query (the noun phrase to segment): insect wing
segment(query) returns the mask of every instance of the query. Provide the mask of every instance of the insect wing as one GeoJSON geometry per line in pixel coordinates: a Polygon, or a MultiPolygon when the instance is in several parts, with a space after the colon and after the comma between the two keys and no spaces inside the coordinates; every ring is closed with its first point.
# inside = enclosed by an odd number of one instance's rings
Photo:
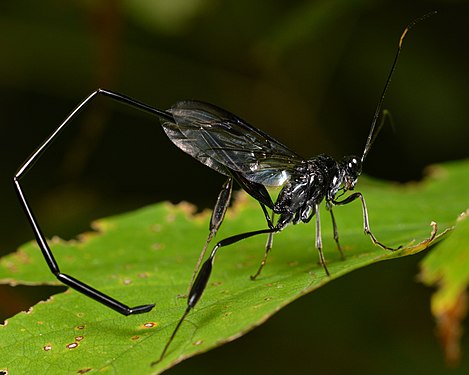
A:
{"type": "Polygon", "coordinates": [[[182,132],[180,128],[176,122],[172,122],[164,119],[162,126],[165,132],[172,142],[183,151],[190,155],[202,163],[211,168],[222,174],[229,176],[229,173],[224,165],[220,163],[216,160],[210,157],[210,156],[194,146],[194,140],[188,139],[182,132]]]}
{"type": "Polygon", "coordinates": [[[250,181],[269,186],[280,186],[287,180],[295,166],[303,161],[302,158],[267,134],[253,127],[234,115],[218,107],[198,101],[182,101],[177,103],[168,111],[174,116],[174,122],[164,121],[163,127],[169,138],[180,148],[204,164],[223,174],[228,174],[226,168],[237,171],[250,181]]]}

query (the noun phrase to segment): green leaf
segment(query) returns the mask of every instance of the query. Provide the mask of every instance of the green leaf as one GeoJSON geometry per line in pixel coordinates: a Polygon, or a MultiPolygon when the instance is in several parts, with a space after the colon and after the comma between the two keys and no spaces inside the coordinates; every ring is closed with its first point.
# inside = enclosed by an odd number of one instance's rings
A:
{"type": "Polygon", "coordinates": [[[460,357],[460,340],[462,333],[461,323],[467,315],[467,289],[469,285],[469,210],[460,216],[454,229],[450,236],[425,258],[421,265],[421,279],[426,285],[438,287],[433,296],[431,303],[432,313],[436,319],[438,332],[444,349],[447,362],[453,365],[458,364],[460,357]]]}
{"type": "MultiPolygon", "coordinates": [[[[233,340],[259,325],[290,302],[351,271],[379,261],[416,253],[443,237],[444,232],[453,226],[457,216],[468,207],[469,161],[433,167],[430,175],[424,182],[403,185],[391,184],[362,178],[359,188],[366,198],[372,230],[379,240],[390,246],[406,245],[401,251],[389,252],[374,246],[362,230],[362,216],[359,202],[335,208],[335,214],[346,259],[342,261],[334,243],[327,211],[322,211],[324,251],[332,277],[328,278],[319,264],[314,244],[314,224],[289,227],[274,237],[274,247],[262,274],[255,282],[248,277],[256,271],[262,258],[266,236],[251,238],[220,250],[216,259],[211,280],[200,302],[188,316],[162,362],[154,367],[149,366],[159,355],[185,309],[186,300],[176,297],[186,291],[197,258],[208,233],[209,212],[195,215],[189,204],[172,205],[164,203],[98,221],[93,225],[96,232],[86,233],[74,241],[51,240],[51,245],[61,270],[130,305],[156,303],[154,310],[146,314],[124,317],[70,289],[57,295],[8,320],[0,330],[0,370],[7,370],[11,373],[85,373],[92,370],[125,373],[158,373],[187,358],[233,340]],[[438,234],[433,233],[432,220],[438,224],[438,234]]],[[[0,260],[0,283],[39,285],[45,284],[60,285],[48,270],[36,245],[30,242],[14,253],[0,260]]],[[[265,227],[265,219],[256,202],[242,193],[229,211],[217,238],[221,239],[234,234],[265,227]]]]}

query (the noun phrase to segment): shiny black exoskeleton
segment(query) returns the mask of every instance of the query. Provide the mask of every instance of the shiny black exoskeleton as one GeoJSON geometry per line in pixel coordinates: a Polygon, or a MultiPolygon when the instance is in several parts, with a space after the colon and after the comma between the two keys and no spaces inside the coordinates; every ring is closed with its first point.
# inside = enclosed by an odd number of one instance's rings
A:
{"type": "Polygon", "coordinates": [[[210,221],[209,234],[197,263],[190,283],[186,309],[165,346],[157,363],[162,359],[186,316],[201,298],[210,277],[216,252],[221,248],[256,235],[269,234],[261,265],[251,278],[255,279],[260,274],[272,245],[274,234],[284,229],[288,224],[307,223],[315,217],[316,229],[316,245],[325,274],[329,275],[322,249],[319,205],[324,201],[331,216],[335,242],[342,255],[338,233],[333,211],[334,206],[347,204],[357,199],[361,201],[364,231],[375,245],[387,250],[396,250],[380,243],[371,232],[365,200],[360,192],[343,195],[354,189],[362,169],[362,165],[383,123],[376,127],[384,97],[399,56],[403,39],[410,27],[435,12],[428,14],[413,22],[406,28],[401,36],[396,56],[375,113],[362,156],[349,156],[337,161],[325,154],[308,159],[304,159],[270,136],[230,113],[213,105],[197,101],[180,101],[167,111],[155,108],[124,95],[99,88],[82,101],[24,163],[14,176],[15,189],[46,261],[52,273],[63,283],[124,315],[144,313],[152,309],[154,304],[130,307],[78,280],[61,272],[52,252],[23,191],[21,180],[57,137],[87,105],[100,95],[159,117],[167,136],[176,146],[202,163],[227,177],[218,196],[210,221]],[[231,198],[233,181],[259,202],[267,223],[267,228],[243,233],[223,239],[214,246],[207,260],[202,264],[206,250],[222,223],[231,198]],[[282,187],[274,203],[267,187],[282,187]]]}
{"type": "Polygon", "coordinates": [[[316,212],[318,206],[324,199],[328,202],[333,202],[334,199],[341,186],[343,191],[353,190],[361,171],[361,163],[357,157],[353,156],[345,157],[342,161],[338,162],[329,156],[322,154],[296,166],[291,177],[279,194],[273,209],[275,213],[280,215],[276,227],[280,230],[292,221],[294,225],[300,222],[308,223],[316,212]]]}

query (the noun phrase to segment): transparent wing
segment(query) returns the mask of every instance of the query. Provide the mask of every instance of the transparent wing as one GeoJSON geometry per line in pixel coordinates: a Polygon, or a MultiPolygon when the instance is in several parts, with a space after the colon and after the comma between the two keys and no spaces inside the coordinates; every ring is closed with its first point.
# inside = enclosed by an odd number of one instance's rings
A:
{"type": "Polygon", "coordinates": [[[178,147],[204,164],[223,174],[229,174],[227,168],[239,172],[250,181],[269,186],[280,186],[288,179],[295,166],[304,161],[301,157],[279,142],[260,130],[253,127],[234,115],[218,107],[198,101],[179,101],[168,111],[173,115],[174,121],[163,121],[163,127],[167,135],[178,147]]]}

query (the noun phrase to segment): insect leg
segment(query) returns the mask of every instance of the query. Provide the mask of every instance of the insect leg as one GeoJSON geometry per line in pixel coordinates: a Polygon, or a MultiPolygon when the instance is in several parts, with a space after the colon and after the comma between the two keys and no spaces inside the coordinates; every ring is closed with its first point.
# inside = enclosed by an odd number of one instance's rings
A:
{"type": "Polygon", "coordinates": [[[193,284],[196,276],[206,252],[207,247],[217,232],[222,223],[230,201],[231,199],[232,188],[233,182],[230,176],[224,184],[223,183],[222,189],[219,194],[214,208],[212,212],[209,228],[210,232],[194,269],[192,277],[187,289],[186,295],[188,295],[193,284]]]}
{"type": "Polygon", "coordinates": [[[142,305],[143,306],[130,307],[118,301],[82,282],[66,274],[62,273],[45,238],[23,192],[17,176],[16,175],[14,181],[17,194],[23,206],[25,212],[34,232],[37,242],[44,257],[51,271],[56,277],[60,281],[65,284],[83,294],[107,306],[124,315],[136,314],[150,311],[154,306],[154,304],[142,305]]]}
{"type": "Polygon", "coordinates": [[[337,225],[335,219],[335,217],[333,213],[332,205],[328,200],[326,203],[326,208],[330,213],[332,222],[334,239],[336,243],[338,249],[340,253],[342,261],[345,257],[339,241],[339,237],[337,225]]]}
{"type": "Polygon", "coordinates": [[[98,89],[92,93],[77,106],[54,131],[33,153],[23,164],[18,170],[13,178],[16,192],[24,211],[31,226],[41,251],[51,271],[61,282],[83,294],[107,306],[124,315],[142,313],[150,311],[154,306],[154,304],[143,305],[134,307],[130,307],[114,299],[67,274],[61,272],[50,248],[26,197],[21,186],[20,181],[44,153],[47,149],[60,134],[84,108],[100,95],[108,97],[114,100],[165,119],[172,119],[172,114],[149,106],[124,95],[102,89],[98,89]]]}
{"type": "Polygon", "coordinates": [[[365,234],[369,235],[370,238],[373,243],[374,244],[386,250],[393,251],[399,250],[402,247],[400,246],[397,248],[392,248],[385,245],[378,241],[374,235],[371,231],[369,223],[368,213],[364,197],[360,192],[356,192],[341,201],[337,201],[333,200],[332,203],[336,205],[344,205],[352,202],[358,198],[360,199],[362,206],[363,213],[364,229],[365,234]]]}
{"type": "Polygon", "coordinates": [[[258,201],[262,209],[268,225],[272,231],[269,235],[266,245],[264,257],[259,268],[255,274],[251,276],[251,280],[255,280],[255,279],[260,273],[266,261],[269,252],[272,247],[274,230],[273,217],[271,218],[266,208],[274,209],[274,204],[265,186],[261,184],[249,181],[243,175],[236,171],[230,169],[230,172],[239,185],[250,195],[258,201]]]}
{"type": "Polygon", "coordinates": [[[319,253],[319,256],[321,264],[327,276],[330,276],[322,249],[322,242],[321,227],[320,222],[319,205],[315,203],[316,223],[316,247],[319,253]]]}
{"type": "Polygon", "coordinates": [[[202,265],[193,284],[188,296],[186,309],[176,326],[165,346],[160,356],[160,358],[152,363],[153,366],[160,362],[164,357],[171,343],[175,337],[181,325],[190,311],[193,309],[201,297],[205,289],[211,274],[212,269],[215,256],[218,250],[223,247],[233,244],[239,241],[256,235],[272,233],[279,231],[279,229],[273,228],[265,229],[243,233],[226,238],[218,242],[214,247],[209,257],[202,265]]]}
{"type": "Polygon", "coordinates": [[[260,205],[262,209],[268,225],[269,227],[269,228],[273,229],[274,227],[273,222],[273,218],[274,212],[272,215],[272,219],[270,216],[268,210],[267,212],[267,208],[263,203],[259,202],[260,205]]]}
{"type": "MultiPolygon", "coordinates": [[[[273,243],[273,236],[275,232],[270,232],[266,243],[265,249],[264,256],[258,269],[255,274],[250,276],[250,280],[255,280],[260,274],[264,266],[265,266],[268,255],[272,247],[273,243]]],[[[270,229],[274,229],[274,227],[273,222],[275,213],[272,213],[272,218],[268,215],[267,208],[261,202],[260,204],[261,206],[265,215],[267,222],[268,225],[270,229]]]]}
{"type": "Polygon", "coordinates": [[[261,204],[261,206],[267,219],[268,215],[265,207],[262,207],[263,205],[271,209],[274,209],[274,204],[265,186],[261,184],[254,182],[250,181],[240,173],[236,171],[230,169],[229,172],[240,186],[244,190],[261,204]]]}
{"type": "MultiPolygon", "coordinates": [[[[268,239],[266,243],[266,251],[270,250],[272,248],[273,244],[273,237],[274,233],[272,232],[273,233],[269,233],[268,239]]],[[[272,217],[270,221],[268,219],[268,225],[271,230],[274,226],[273,223],[275,215],[275,212],[272,212],[272,217]]]]}

